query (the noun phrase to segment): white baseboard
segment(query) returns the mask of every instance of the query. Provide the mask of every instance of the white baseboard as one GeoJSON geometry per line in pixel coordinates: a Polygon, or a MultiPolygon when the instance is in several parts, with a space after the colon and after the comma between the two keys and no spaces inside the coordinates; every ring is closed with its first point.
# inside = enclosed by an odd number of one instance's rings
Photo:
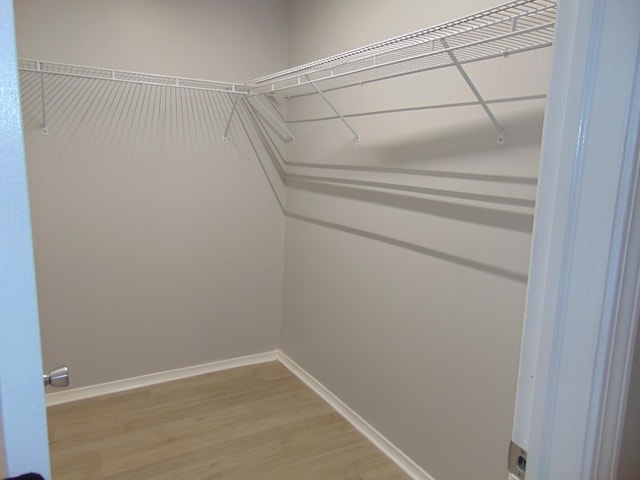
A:
{"type": "Polygon", "coordinates": [[[278,360],[304,383],[324,400],[351,424],[355,428],[404,471],[408,475],[415,480],[436,480],[426,472],[385,437],[361,417],[346,404],[317,380],[296,363],[292,359],[282,352],[278,351],[278,360]]]}
{"type": "Polygon", "coordinates": [[[46,395],[46,406],[52,406],[61,404],[134,389],[147,386],[191,377],[199,375],[277,360],[279,355],[278,350],[204,364],[166,371],[94,385],[50,393],[46,395]]]}
{"type": "Polygon", "coordinates": [[[414,480],[436,480],[418,465],[328,389],[285,354],[278,350],[241,357],[135,377],[90,386],[50,393],[46,395],[46,406],[52,406],[74,401],[131,390],[138,388],[244,366],[259,364],[277,360],[324,400],[354,427],[414,480]]]}

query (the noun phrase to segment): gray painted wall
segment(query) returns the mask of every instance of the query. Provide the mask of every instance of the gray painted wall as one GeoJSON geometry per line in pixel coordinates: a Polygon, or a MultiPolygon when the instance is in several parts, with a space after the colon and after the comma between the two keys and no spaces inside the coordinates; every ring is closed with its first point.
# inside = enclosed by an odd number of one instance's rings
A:
{"type": "MultiPolygon", "coordinates": [[[[278,348],[282,315],[283,216],[236,116],[227,145],[221,141],[232,98],[219,94],[54,77],[46,78],[48,136],[41,133],[39,76],[22,75],[24,121],[45,368],[64,363],[70,365],[73,388],[261,352],[278,348]]],[[[240,80],[285,67],[287,32],[285,2],[280,0],[208,1],[66,1],[26,0],[15,3],[19,55],[24,58],[217,80],[240,80]]]]}
{"type": "Polygon", "coordinates": [[[618,473],[617,480],[638,480],[640,477],[640,458],[638,454],[640,451],[640,408],[637,407],[640,405],[640,332],[636,333],[635,352],[631,370],[631,376],[627,401],[627,407],[621,447],[618,473]]]}
{"type": "MultiPolygon", "coordinates": [[[[296,163],[295,173],[337,178],[340,184],[294,179],[288,183],[285,255],[285,293],[283,350],[348,404],[438,480],[469,478],[488,480],[506,477],[506,452],[511,437],[544,104],[543,100],[495,106],[495,114],[505,125],[506,143],[498,147],[495,130],[479,107],[398,113],[350,118],[363,143],[356,147],[349,131],[337,120],[295,124],[296,144],[289,146],[288,161],[296,163]],[[319,169],[329,164],[384,167],[377,170],[319,169]]],[[[490,1],[442,2],[402,1],[392,2],[359,0],[317,2],[301,0],[290,2],[289,60],[293,65],[494,6],[490,1]]],[[[448,69],[327,94],[343,115],[383,109],[474,100],[457,71],[448,69]]],[[[489,99],[545,93],[552,51],[546,50],[469,65],[467,70],[481,92],[489,99]]],[[[292,120],[328,116],[332,111],[317,98],[290,100],[287,109],[292,120]]]]}

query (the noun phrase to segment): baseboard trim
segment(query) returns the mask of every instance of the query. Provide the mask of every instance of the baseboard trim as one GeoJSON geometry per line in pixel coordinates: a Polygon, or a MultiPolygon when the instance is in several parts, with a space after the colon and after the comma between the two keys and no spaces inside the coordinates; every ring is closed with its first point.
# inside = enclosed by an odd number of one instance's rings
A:
{"type": "Polygon", "coordinates": [[[230,369],[273,361],[279,358],[279,350],[262,353],[204,364],[171,370],[89,386],[49,393],[45,397],[47,407],[75,401],[131,390],[152,385],[230,369]]]}
{"type": "Polygon", "coordinates": [[[355,428],[404,471],[408,475],[414,480],[436,480],[424,470],[354,411],[345,403],[283,352],[278,351],[278,361],[282,364],[311,389],[316,393],[351,424],[355,428]]]}

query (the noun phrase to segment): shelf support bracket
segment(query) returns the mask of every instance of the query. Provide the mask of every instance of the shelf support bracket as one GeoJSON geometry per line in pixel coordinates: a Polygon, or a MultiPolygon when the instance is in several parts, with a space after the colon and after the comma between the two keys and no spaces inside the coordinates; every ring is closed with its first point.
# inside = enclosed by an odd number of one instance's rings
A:
{"type": "Polygon", "coordinates": [[[504,144],[504,128],[498,121],[487,104],[458,60],[453,51],[449,50],[449,45],[444,37],[441,41],[443,46],[446,50],[453,63],[471,90],[487,115],[495,127],[498,132],[498,144],[504,144]]]}
{"type": "Polygon", "coordinates": [[[326,96],[317,86],[310,78],[308,75],[306,75],[307,79],[321,97],[346,126],[352,133],[354,135],[356,144],[359,146],[361,144],[359,135],[358,134],[338,111],[329,100],[326,96]]]}
{"type": "Polygon", "coordinates": [[[238,102],[240,98],[240,95],[236,95],[230,114],[228,119],[223,137],[223,143],[227,143],[228,142],[228,138],[227,137],[230,127],[232,119],[237,107],[238,102]]]}
{"type": "Polygon", "coordinates": [[[280,128],[286,132],[289,137],[289,141],[292,141],[295,145],[295,137],[286,126],[286,125],[277,118],[257,97],[254,97],[255,102],[267,113],[280,128]]]}
{"type": "MultiPolygon", "coordinates": [[[[46,107],[45,92],[44,73],[41,72],[40,75],[41,98],[42,100],[42,135],[48,135],[48,131],[46,119],[46,107]]],[[[38,70],[41,70],[40,63],[38,61],[38,70]]]]}

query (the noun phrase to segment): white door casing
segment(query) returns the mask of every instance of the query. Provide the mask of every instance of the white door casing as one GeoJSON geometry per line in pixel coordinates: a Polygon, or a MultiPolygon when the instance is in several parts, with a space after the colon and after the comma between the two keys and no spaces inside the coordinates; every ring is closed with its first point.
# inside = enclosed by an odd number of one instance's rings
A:
{"type": "Polygon", "coordinates": [[[544,131],[520,371],[513,440],[529,451],[526,479],[614,479],[631,362],[638,315],[638,274],[640,260],[633,245],[640,241],[638,195],[640,104],[640,3],[635,0],[562,0],[559,5],[553,66],[544,131]]]}
{"type": "Polygon", "coordinates": [[[46,479],[50,478],[49,458],[37,303],[29,205],[19,97],[17,63],[12,0],[0,0],[0,333],[0,412],[2,433],[0,437],[2,441],[5,474],[13,476],[32,471],[42,474],[46,479]]]}

